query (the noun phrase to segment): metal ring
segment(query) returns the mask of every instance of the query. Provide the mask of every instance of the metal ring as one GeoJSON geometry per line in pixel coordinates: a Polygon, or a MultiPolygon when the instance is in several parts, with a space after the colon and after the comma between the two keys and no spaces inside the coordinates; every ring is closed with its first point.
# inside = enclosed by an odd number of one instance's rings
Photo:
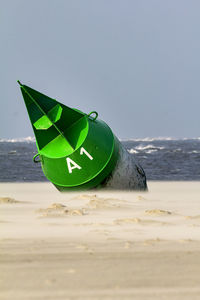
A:
{"type": "Polygon", "coordinates": [[[33,158],[33,162],[36,163],[42,162],[41,161],[40,159],[38,160],[35,159],[41,154],[37,153],[33,158]]]}
{"type": "Polygon", "coordinates": [[[94,121],[97,119],[98,115],[99,114],[95,111],[90,112],[87,116],[89,117],[93,114],[95,114],[95,117],[92,118],[93,122],[94,121]]]}

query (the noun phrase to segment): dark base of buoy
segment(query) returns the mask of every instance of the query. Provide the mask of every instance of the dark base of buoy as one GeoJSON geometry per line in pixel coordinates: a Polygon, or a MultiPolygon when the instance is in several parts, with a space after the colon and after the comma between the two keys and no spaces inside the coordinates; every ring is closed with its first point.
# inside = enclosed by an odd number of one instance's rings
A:
{"type": "Polygon", "coordinates": [[[107,189],[129,190],[135,190],[146,191],[148,190],[147,185],[145,172],[138,162],[134,159],[134,156],[129,153],[128,152],[122,145],[123,144],[119,143],[119,154],[117,163],[114,170],[111,173],[105,180],[102,184],[103,187],[107,189]]]}

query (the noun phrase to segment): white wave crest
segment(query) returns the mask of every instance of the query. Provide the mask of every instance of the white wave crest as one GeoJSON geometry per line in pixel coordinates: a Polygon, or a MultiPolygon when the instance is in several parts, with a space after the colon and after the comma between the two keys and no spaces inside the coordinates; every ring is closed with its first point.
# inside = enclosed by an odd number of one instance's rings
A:
{"type": "Polygon", "coordinates": [[[132,148],[133,149],[128,149],[127,151],[132,154],[134,154],[138,153],[138,151],[132,148]]]}
{"type": "Polygon", "coordinates": [[[196,154],[200,154],[200,151],[194,150],[187,153],[191,154],[193,153],[196,154]]]}
{"type": "Polygon", "coordinates": [[[12,143],[21,142],[25,142],[29,143],[31,142],[35,142],[35,138],[30,136],[22,138],[18,138],[6,139],[0,138],[0,142],[8,142],[12,143]]]}
{"type": "Polygon", "coordinates": [[[183,138],[167,137],[148,137],[144,138],[132,138],[122,139],[118,139],[122,142],[134,141],[137,142],[145,142],[162,141],[173,141],[190,140],[200,140],[200,137],[196,137],[190,138],[187,137],[183,138]]]}
{"type": "Polygon", "coordinates": [[[150,154],[148,153],[156,152],[156,151],[165,149],[165,147],[161,147],[155,146],[151,144],[147,145],[143,145],[141,144],[133,148],[129,149],[128,150],[129,153],[134,154],[141,152],[139,151],[145,151],[143,152],[150,154]]]}
{"type": "Polygon", "coordinates": [[[128,141],[144,142],[160,141],[166,141],[175,140],[179,140],[181,139],[170,137],[153,137],[155,138],[149,137],[145,137],[147,138],[133,138],[121,139],[119,140],[123,142],[128,141]]]}
{"type": "Polygon", "coordinates": [[[151,144],[147,145],[141,145],[143,144],[136,146],[135,149],[141,151],[150,149],[153,150],[158,151],[156,150],[161,150],[165,149],[165,147],[161,147],[155,146],[151,144]]]}
{"type": "Polygon", "coordinates": [[[145,151],[145,153],[150,154],[154,152],[158,152],[157,151],[156,149],[153,149],[145,151]]]}

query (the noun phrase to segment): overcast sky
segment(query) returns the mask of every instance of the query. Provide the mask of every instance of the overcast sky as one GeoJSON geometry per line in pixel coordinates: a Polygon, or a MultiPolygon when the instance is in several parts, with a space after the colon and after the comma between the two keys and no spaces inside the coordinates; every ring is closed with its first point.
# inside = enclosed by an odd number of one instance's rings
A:
{"type": "Polygon", "coordinates": [[[168,136],[181,138],[200,136],[200,22],[200,0],[195,0],[55,0],[0,0],[0,127],[0,138],[8,138],[33,136],[33,132],[31,127],[17,80],[69,106],[77,108],[87,113],[93,110],[98,111],[99,117],[108,123],[116,135],[120,138],[130,138],[168,136]]]}

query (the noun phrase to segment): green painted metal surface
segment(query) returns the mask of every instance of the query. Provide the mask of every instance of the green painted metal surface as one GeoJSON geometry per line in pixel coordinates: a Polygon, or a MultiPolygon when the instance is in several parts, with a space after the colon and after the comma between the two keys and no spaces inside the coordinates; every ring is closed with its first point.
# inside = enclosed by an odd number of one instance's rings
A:
{"type": "Polygon", "coordinates": [[[106,123],[98,119],[98,114],[94,112],[86,114],[76,109],[71,108],[27,86],[22,84],[18,81],[35,135],[38,152],[33,158],[34,162],[40,162],[45,175],[60,191],[95,188],[102,185],[107,176],[112,172],[118,159],[119,151],[119,143],[109,127],[106,123]]]}

